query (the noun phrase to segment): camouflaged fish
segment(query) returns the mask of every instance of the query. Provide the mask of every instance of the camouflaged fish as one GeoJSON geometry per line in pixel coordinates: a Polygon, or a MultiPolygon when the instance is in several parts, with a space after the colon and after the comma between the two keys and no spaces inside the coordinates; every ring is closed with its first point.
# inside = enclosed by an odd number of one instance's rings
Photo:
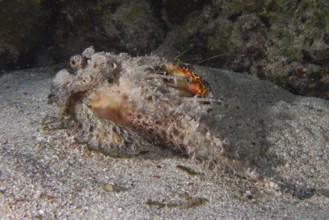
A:
{"type": "Polygon", "coordinates": [[[123,157],[138,155],[151,151],[155,151],[161,147],[169,149],[187,156],[194,157],[203,161],[208,161],[212,164],[222,164],[253,180],[262,181],[302,199],[312,196],[314,191],[308,189],[302,190],[296,190],[294,186],[290,184],[272,180],[258,174],[255,170],[251,170],[247,161],[234,159],[226,151],[222,140],[214,135],[208,127],[205,119],[209,116],[209,112],[218,101],[212,98],[212,92],[209,84],[189,67],[174,64],[156,56],[132,57],[124,53],[117,55],[105,52],[95,52],[94,47],[89,47],[80,55],[73,56],[70,60],[72,71],[64,69],[58,72],[51,86],[49,98],[49,103],[56,103],[61,109],[63,119],[68,115],[73,123],[73,128],[76,132],[78,141],[87,143],[90,148],[112,156],[123,157]]]}
{"type": "Polygon", "coordinates": [[[117,55],[104,52],[95,52],[91,46],[80,55],[73,56],[70,60],[72,74],[65,69],[58,72],[51,86],[50,103],[56,103],[63,111],[63,115],[69,115],[74,121],[79,140],[88,143],[89,147],[113,156],[128,156],[137,155],[143,152],[152,150],[156,146],[161,146],[183,154],[201,159],[207,159],[217,162],[224,162],[228,159],[225,155],[222,141],[213,135],[209,129],[204,125],[203,120],[208,114],[215,102],[212,98],[210,86],[188,67],[174,64],[156,56],[132,57],[124,53],[117,55]]]}

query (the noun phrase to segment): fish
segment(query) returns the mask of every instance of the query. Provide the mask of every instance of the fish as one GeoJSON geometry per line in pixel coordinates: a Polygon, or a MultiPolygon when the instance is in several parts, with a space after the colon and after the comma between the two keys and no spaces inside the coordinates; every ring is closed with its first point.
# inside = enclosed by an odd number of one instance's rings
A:
{"type": "Polygon", "coordinates": [[[58,72],[52,83],[49,98],[49,103],[57,103],[63,115],[69,116],[75,124],[74,128],[78,133],[78,139],[88,144],[91,149],[95,149],[110,155],[120,156],[135,155],[145,151],[145,146],[159,146],[181,154],[201,159],[220,160],[224,156],[223,140],[213,134],[204,124],[204,119],[208,117],[214,103],[211,98],[212,89],[199,75],[189,68],[174,64],[163,58],[155,56],[132,57],[124,53],[116,55],[108,52],[97,52],[91,47],[85,50],[82,54],[74,56],[70,59],[71,71],[64,69],[58,72]]]}
{"type": "MultiPolygon", "coordinates": [[[[71,69],[63,69],[58,72],[51,84],[48,99],[49,104],[57,104],[60,110],[60,118],[71,121],[68,123],[56,123],[60,125],[65,125],[75,133],[77,142],[85,143],[92,149],[114,157],[132,157],[151,152],[161,153],[158,149],[166,149],[183,156],[194,158],[211,166],[223,166],[232,170],[236,174],[256,182],[260,182],[292,195],[300,199],[310,198],[314,193],[313,189],[298,189],[293,184],[278,180],[274,180],[263,175],[250,164],[248,160],[231,155],[235,148],[228,143],[207,125],[210,117],[215,117],[210,114],[220,101],[214,98],[211,87],[192,67],[181,64],[176,64],[157,56],[150,56],[132,57],[125,53],[115,54],[108,52],[96,52],[93,47],[89,47],[80,55],[73,56],[70,60],[71,69]]],[[[47,125],[49,120],[44,120],[47,125]]]]}

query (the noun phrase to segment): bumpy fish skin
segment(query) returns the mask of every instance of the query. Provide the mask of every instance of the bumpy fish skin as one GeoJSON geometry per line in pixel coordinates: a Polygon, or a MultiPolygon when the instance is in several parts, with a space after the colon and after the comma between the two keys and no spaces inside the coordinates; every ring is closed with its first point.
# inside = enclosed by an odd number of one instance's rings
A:
{"type": "Polygon", "coordinates": [[[88,56],[84,53],[80,56],[71,57],[71,66],[75,73],[69,73],[66,69],[58,72],[51,86],[50,102],[56,102],[62,110],[63,114],[70,115],[74,122],[78,134],[78,139],[88,143],[90,148],[98,150],[113,156],[130,156],[154,149],[155,145],[168,148],[188,156],[193,156],[200,159],[206,159],[217,162],[225,159],[222,140],[214,136],[204,124],[203,120],[211,109],[213,104],[200,101],[197,97],[182,97],[178,90],[167,85],[163,75],[158,75],[159,67],[169,64],[167,60],[154,56],[133,58],[126,54],[115,55],[110,53],[100,52],[96,53],[93,49],[87,48],[88,56]]]}

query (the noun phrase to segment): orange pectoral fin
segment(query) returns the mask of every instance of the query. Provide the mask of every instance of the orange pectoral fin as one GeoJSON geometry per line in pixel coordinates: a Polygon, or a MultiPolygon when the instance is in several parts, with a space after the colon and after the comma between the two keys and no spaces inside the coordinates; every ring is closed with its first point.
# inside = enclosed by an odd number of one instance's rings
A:
{"type": "Polygon", "coordinates": [[[202,96],[200,97],[205,97],[207,95],[208,91],[206,87],[202,84],[198,83],[191,83],[190,85],[189,83],[188,89],[192,94],[202,96]]]}
{"type": "Polygon", "coordinates": [[[205,83],[200,77],[200,76],[195,73],[189,69],[185,67],[181,67],[176,65],[170,64],[165,66],[168,74],[173,77],[177,77],[176,79],[172,79],[165,83],[169,86],[178,90],[181,96],[185,96],[189,97],[197,95],[201,97],[206,97],[209,91],[205,83]]]}
{"type": "Polygon", "coordinates": [[[105,119],[117,125],[125,125],[126,121],[124,115],[124,108],[118,103],[113,99],[107,96],[102,96],[92,101],[91,104],[92,109],[96,115],[97,114],[100,117],[105,119]]]}
{"type": "Polygon", "coordinates": [[[172,64],[168,65],[167,70],[167,71],[169,74],[169,75],[173,76],[182,77],[186,77],[188,76],[185,70],[182,68],[178,66],[172,64]]]}
{"type": "Polygon", "coordinates": [[[180,92],[178,93],[182,96],[187,97],[191,97],[197,95],[201,96],[199,97],[204,97],[207,95],[208,91],[205,86],[204,86],[201,84],[193,82],[187,82],[178,80],[176,83],[167,83],[168,86],[174,88],[180,92]]]}
{"type": "Polygon", "coordinates": [[[171,82],[166,83],[166,85],[177,90],[179,92],[180,96],[187,97],[191,97],[195,95],[194,90],[195,92],[194,88],[189,88],[192,86],[189,83],[183,80],[177,80],[175,81],[171,80],[171,82]]]}

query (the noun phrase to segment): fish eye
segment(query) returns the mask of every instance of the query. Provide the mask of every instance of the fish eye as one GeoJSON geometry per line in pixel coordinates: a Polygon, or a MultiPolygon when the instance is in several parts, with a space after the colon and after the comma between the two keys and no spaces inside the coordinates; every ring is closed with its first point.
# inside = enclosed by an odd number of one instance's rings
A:
{"type": "Polygon", "coordinates": [[[110,59],[111,60],[107,60],[109,61],[107,62],[109,66],[113,69],[115,69],[117,66],[116,62],[114,60],[110,59]]]}
{"type": "Polygon", "coordinates": [[[116,63],[114,61],[113,63],[112,61],[111,66],[113,69],[117,67],[116,63]]]}

